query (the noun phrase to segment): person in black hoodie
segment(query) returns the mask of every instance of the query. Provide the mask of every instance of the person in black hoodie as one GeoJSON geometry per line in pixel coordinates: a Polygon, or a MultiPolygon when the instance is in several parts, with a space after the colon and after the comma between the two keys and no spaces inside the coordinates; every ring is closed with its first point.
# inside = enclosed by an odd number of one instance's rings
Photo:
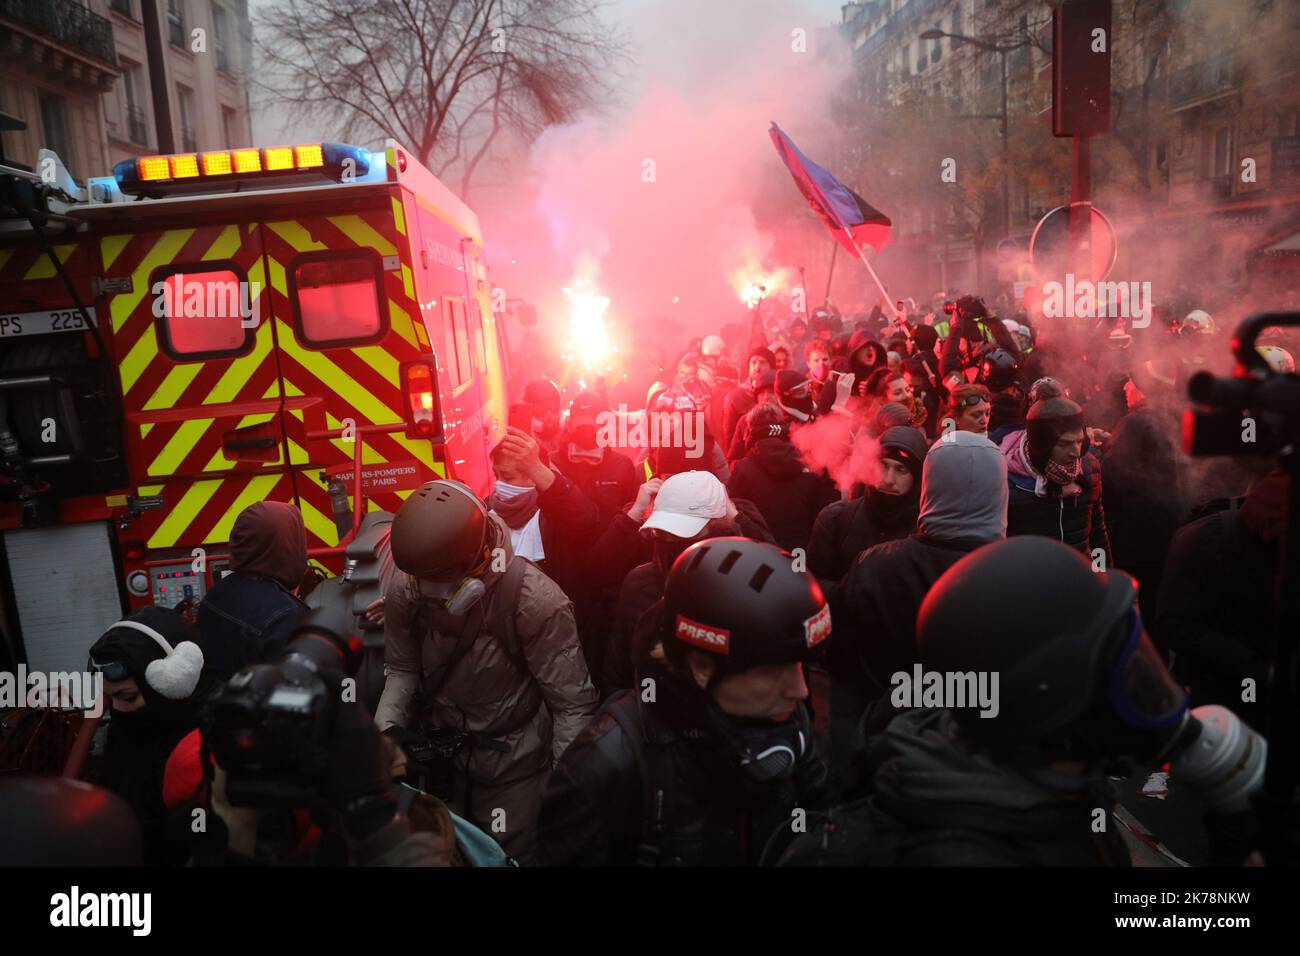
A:
{"type": "Polygon", "coordinates": [[[922,470],[929,444],[921,432],[910,425],[887,428],[879,440],[879,471],[873,474],[862,497],[829,503],[817,516],[808,546],[808,567],[828,590],[845,575],[861,553],[879,543],[908,536],[914,532],[919,511],[922,470]]]}
{"type": "Polygon", "coordinates": [[[574,397],[564,429],[559,437],[553,464],[568,478],[573,481],[596,508],[601,532],[634,498],[639,484],[635,467],[629,458],[615,449],[601,444],[600,435],[602,428],[613,414],[606,402],[593,392],[585,391],[574,397]]]}
{"type": "Polygon", "coordinates": [[[834,486],[826,477],[808,471],[789,437],[789,425],[779,409],[761,404],[749,413],[749,443],[746,456],[736,464],[727,487],[731,497],[753,501],[762,513],[779,546],[787,550],[806,548],[816,516],[835,496],[834,486]]]}
{"type": "Polygon", "coordinates": [[[1101,464],[1089,450],[1089,440],[1081,407],[1063,396],[1038,402],[1028,413],[1025,429],[1007,433],[1000,447],[1006,457],[1010,495],[1007,518],[1007,536],[1036,534],[1057,539],[1093,559],[1100,557],[1105,568],[1111,567],[1111,552],[1102,500],[1101,464]]]}
{"type": "MultiPolygon", "coordinates": [[[[837,644],[842,644],[831,659],[832,694],[839,684],[840,707],[832,703],[833,723],[837,708],[840,721],[856,727],[855,707],[880,700],[889,690],[892,674],[909,670],[917,662],[915,636],[916,613],[929,589],[940,576],[967,553],[1005,536],[1007,507],[1006,463],[996,446],[982,436],[956,431],[944,435],[929,451],[923,464],[920,508],[915,535],[880,543],[863,552],[830,594],[837,644]]],[[[843,752],[833,758],[843,768],[848,762],[843,752]]],[[[848,750],[854,749],[857,733],[851,733],[848,750]]]]}
{"type": "Polygon", "coordinates": [[[141,824],[145,865],[174,865],[185,861],[185,847],[170,846],[167,839],[167,811],[162,793],[166,761],[178,742],[198,726],[201,706],[218,682],[210,672],[205,672],[201,637],[194,626],[170,609],[148,605],[111,626],[90,649],[89,671],[103,676],[103,692],[112,710],[104,753],[89,766],[89,780],[117,793],[128,802],[141,824]]]}
{"type": "Polygon", "coordinates": [[[885,347],[873,338],[867,330],[859,329],[852,334],[848,341],[846,356],[833,360],[831,381],[821,391],[818,401],[818,414],[827,414],[836,402],[839,393],[835,385],[839,376],[849,375],[853,379],[849,393],[851,397],[860,398],[865,395],[866,384],[872,373],[887,364],[887,353],[885,347]]]}

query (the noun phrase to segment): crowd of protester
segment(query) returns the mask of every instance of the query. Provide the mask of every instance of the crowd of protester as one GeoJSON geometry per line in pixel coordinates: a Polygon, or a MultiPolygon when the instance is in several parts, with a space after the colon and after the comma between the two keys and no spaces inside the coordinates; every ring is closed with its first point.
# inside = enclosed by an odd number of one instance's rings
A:
{"type": "MultiPolygon", "coordinates": [[[[391,525],[391,570],[365,619],[384,631],[384,681],[373,724],[349,725],[351,761],[335,753],[322,800],[341,815],[348,861],[413,864],[466,863],[466,823],[493,838],[516,862],[545,864],[1126,863],[1120,839],[1094,840],[1091,808],[1116,805],[1102,768],[1119,758],[1152,764],[1162,753],[1097,729],[1095,698],[1068,709],[1073,687],[1093,686],[1132,633],[1154,649],[1154,678],[1178,687],[1180,706],[1219,703],[1260,731],[1264,702],[1242,699],[1243,680],[1266,686],[1271,570],[1283,520],[1287,481],[1270,458],[1241,458],[1203,469],[1177,450],[1187,373],[1227,350],[1227,337],[1196,315],[1128,330],[996,315],[980,299],[935,297],[926,309],[911,302],[847,319],[834,309],[727,328],[693,342],[648,384],[645,409],[614,409],[599,388],[567,397],[548,380],[529,381],[491,458],[495,484],[485,499],[457,482],[434,481],[409,498],[391,525]],[[893,675],[914,669],[1048,668],[1032,648],[1055,646],[1077,668],[1003,683],[1001,717],[981,722],[940,708],[899,708],[890,695],[893,675]],[[419,742],[451,731],[444,790],[404,808],[382,797],[394,776],[413,781],[419,742]],[[600,438],[609,420],[675,416],[668,440],[618,448],[600,438]],[[777,839],[795,807],[826,810],[835,839],[777,839]],[[811,713],[820,708],[829,725],[830,754],[819,753],[811,713]],[[825,674],[826,698],[812,700],[810,668],[825,674]],[[1052,711],[1028,699],[1055,680],[1052,711]],[[836,466],[807,448],[839,442],[836,466]]],[[[302,518],[292,506],[264,501],[243,512],[231,533],[231,573],[198,605],[195,623],[150,607],[111,627],[90,651],[112,704],[111,725],[92,777],[127,801],[141,824],[147,862],[304,861],[322,827],[300,808],[243,810],[225,799],[223,771],[202,741],[201,702],[239,670],[283,656],[307,611],[299,587],[308,571],[302,518]],[[228,835],[198,849],[168,824],[199,805],[216,812],[228,835]]],[[[1294,371],[1290,354],[1274,342],[1267,359],[1279,371],[1294,371]]]]}

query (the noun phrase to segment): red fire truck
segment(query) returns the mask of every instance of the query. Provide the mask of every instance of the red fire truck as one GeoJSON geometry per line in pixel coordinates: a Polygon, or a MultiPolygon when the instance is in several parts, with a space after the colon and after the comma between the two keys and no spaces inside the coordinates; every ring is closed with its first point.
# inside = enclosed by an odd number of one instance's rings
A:
{"type": "Polygon", "coordinates": [[[328,142],[143,157],[118,164],[111,176],[75,182],[53,153],[42,150],[36,170],[0,166],[0,617],[9,662],[45,670],[80,670],[93,639],[130,607],[198,602],[223,569],[229,531],[240,510],[261,499],[294,502],[302,511],[314,560],[335,573],[363,510],[395,510],[411,491],[435,476],[456,477],[484,494],[491,479],[487,451],[505,430],[507,361],[504,326],[494,307],[477,216],[399,145],[390,140],[380,152],[328,142]]]}

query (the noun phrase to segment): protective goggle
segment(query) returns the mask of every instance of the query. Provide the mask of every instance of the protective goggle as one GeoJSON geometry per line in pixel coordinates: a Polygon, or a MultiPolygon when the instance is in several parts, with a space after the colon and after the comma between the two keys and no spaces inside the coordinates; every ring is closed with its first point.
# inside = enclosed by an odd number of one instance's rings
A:
{"type": "Polygon", "coordinates": [[[952,403],[954,407],[961,408],[974,406],[989,403],[989,399],[983,396],[977,394],[975,395],[970,395],[960,399],[954,399],[952,403]]]}
{"type": "Polygon", "coordinates": [[[1114,712],[1124,723],[1137,730],[1161,730],[1175,725],[1182,719],[1187,707],[1186,693],[1173,679],[1155,647],[1147,636],[1139,610],[1135,606],[1131,613],[1130,631],[1120,655],[1111,671],[1109,695],[1114,712]]]}
{"type": "Polygon", "coordinates": [[[127,680],[133,675],[125,662],[118,660],[113,660],[105,662],[98,662],[92,656],[89,660],[89,670],[103,675],[104,680],[116,682],[127,680]]]}

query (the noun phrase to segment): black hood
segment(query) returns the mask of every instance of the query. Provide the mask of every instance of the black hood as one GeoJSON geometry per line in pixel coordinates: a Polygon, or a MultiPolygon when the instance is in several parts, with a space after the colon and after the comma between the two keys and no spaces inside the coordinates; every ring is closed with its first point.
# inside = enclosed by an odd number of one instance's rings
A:
{"type": "Polygon", "coordinates": [[[797,449],[790,441],[782,438],[766,438],[753,443],[747,455],[763,472],[775,479],[789,479],[801,473],[804,468],[797,449]]]}

